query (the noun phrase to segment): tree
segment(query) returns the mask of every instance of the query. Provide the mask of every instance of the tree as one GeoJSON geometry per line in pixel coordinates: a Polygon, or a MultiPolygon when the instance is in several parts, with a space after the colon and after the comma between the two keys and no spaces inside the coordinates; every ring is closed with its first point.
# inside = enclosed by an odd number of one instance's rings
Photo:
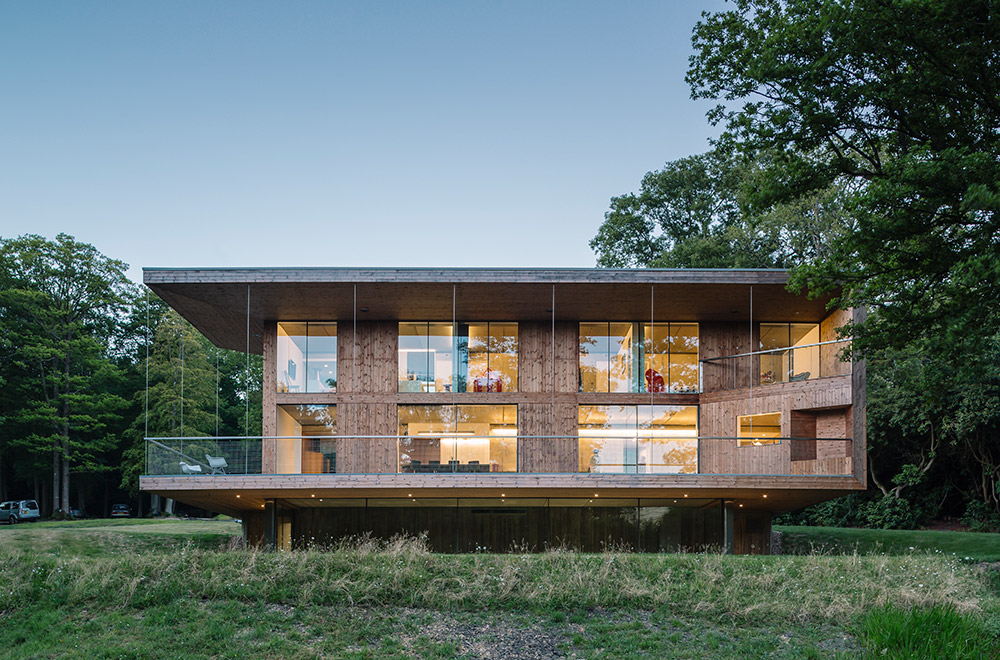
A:
{"type": "Polygon", "coordinates": [[[4,280],[0,292],[0,307],[13,368],[21,370],[19,401],[6,420],[26,433],[18,439],[34,453],[50,450],[52,459],[53,511],[69,511],[70,469],[89,471],[102,469],[96,455],[117,441],[107,430],[117,424],[127,401],[110,390],[124,375],[110,359],[107,351],[133,284],[125,277],[125,263],[107,258],[91,246],[60,233],[53,242],[33,234],[0,242],[0,271],[4,280]]]}
{"type": "Polygon", "coordinates": [[[647,173],[642,180],[639,194],[631,193],[612,198],[610,210],[590,246],[598,253],[598,265],[605,267],[722,268],[774,268],[789,267],[823,256],[831,240],[844,226],[840,189],[835,186],[787,204],[776,205],[764,213],[753,213],[744,202],[750,189],[758,184],[761,169],[757,162],[744,161],[721,150],[713,151],[667,163],[662,170],[647,173]]]}
{"type": "Polygon", "coordinates": [[[766,154],[759,182],[747,199],[756,209],[769,209],[839,185],[850,192],[843,209],[857,224],[834,243],[826,259],[802,266],[793,273],[793,283],[814,293],[842,290],[841,306],[867,305],[875,312],[855,334],[855,349],[881,345],[903,347],[916,338],[961,335],[968,339],[989,340],[1000,326],[996,302],[1000,297],[1000,135],[1000,25],[996,0],[942,0],[919,2],[890,0],[737,0],[734,10],[703,15],[692,36],[695,50],[687,77],[695,97],[723,101],[708,116],[726,128],[719,143],[752,159],[766,154]]]}

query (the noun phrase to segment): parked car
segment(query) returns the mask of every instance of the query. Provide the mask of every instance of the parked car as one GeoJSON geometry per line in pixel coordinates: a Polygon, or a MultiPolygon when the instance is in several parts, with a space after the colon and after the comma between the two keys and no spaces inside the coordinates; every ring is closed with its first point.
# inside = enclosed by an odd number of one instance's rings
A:
{"type": "Polygon", "coordinates": [[[127,518],[131,517],[131,511],[129,505],[125,504],[114,504],[111,510],[111,514],[110,514],[112,518],[127,518]]]}
{"type": "Polygon", "coordinates": [[[70,518],[75,519],[84,519],[85,515],[82,509],[78,507],[71,507],[69,512],[70,518]]]}
{"type": "Polygon", "coordinates": [[[35,500],[22,500],[20,501],[11,501],[0,503],[0,521],[7,522],[11,525],[21,521],[29,521],[33,522],[40,517],[39,508],[35,500]]]}

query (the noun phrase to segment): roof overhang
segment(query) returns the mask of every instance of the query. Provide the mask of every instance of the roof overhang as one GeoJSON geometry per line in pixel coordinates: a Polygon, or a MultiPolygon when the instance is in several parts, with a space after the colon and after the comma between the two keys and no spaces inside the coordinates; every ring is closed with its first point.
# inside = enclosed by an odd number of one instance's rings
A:
{"type": "Polygon", "coordinates": [[[181,269],[145,268],[143,282],[215,344],[224,348],[261,353],[264,321],[285,320],[379,320],[555,320],[566,321],[636,320],[709,322],[752,319],[756,322],[817,322],[826,317],[829,297],[810,299],[787,291],[788,274],[786,270],[710,269],[489,269],[367,268],[253,268],[181,269]]]}

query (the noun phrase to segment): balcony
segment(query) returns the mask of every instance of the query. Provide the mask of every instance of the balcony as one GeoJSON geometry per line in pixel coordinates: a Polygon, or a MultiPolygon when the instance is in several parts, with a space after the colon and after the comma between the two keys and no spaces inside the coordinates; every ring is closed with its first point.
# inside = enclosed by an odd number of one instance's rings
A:
{"type": "Polygon", "coordinates": [[[850,477],[853,473],[853,441],[848,438],[753,438],[678,436],[639,432],[628,434],[587,429],[576,436],[483,436],[439,434],[435,437],[393,436],[228,437],[147,438],[145,476],[181,476],[207,480],[224,475],[405,475],[416,480],[428,475],[459,478],[476,476],[489,479],[512,473],[575,475],[585,479],[592,475],[620,475],[673,476],[697,485],[699,475],[730,476],[803,476],[850,477]],[[522,469],[526,464],[558,466],[554,469],[522,469]],[[541,454],[553,457],[548,463],[538,461],[541,454]]]}
{"type": "Polygon", "coordinates": [[[771,385],[779,383],[791,383],[851,374],[851,362],[839,359],[842,351],[850,344],[850,340],[835,340],[701,359],[705,392],[771,385]]]}

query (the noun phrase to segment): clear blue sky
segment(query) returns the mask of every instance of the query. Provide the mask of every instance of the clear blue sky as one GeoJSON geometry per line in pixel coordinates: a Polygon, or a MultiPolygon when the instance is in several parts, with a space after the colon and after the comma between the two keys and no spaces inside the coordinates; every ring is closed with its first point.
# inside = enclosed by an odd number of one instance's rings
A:
{"type": "Polygon", "coordinates": [[[684,81],[692,29],[701,10],[723,8],[723,2],[659,2],[354,2],[2,2],[0,13],[0,236],[68,233],[129,264],[136,279],[142,266],[523,266],[590,267],[595,261],[587,244],[601,222],[611,196],[636,189],[643,174],[673,159],[704,151],[716,132],[703,117],[710,104],[692,101],[684,81]]]}

